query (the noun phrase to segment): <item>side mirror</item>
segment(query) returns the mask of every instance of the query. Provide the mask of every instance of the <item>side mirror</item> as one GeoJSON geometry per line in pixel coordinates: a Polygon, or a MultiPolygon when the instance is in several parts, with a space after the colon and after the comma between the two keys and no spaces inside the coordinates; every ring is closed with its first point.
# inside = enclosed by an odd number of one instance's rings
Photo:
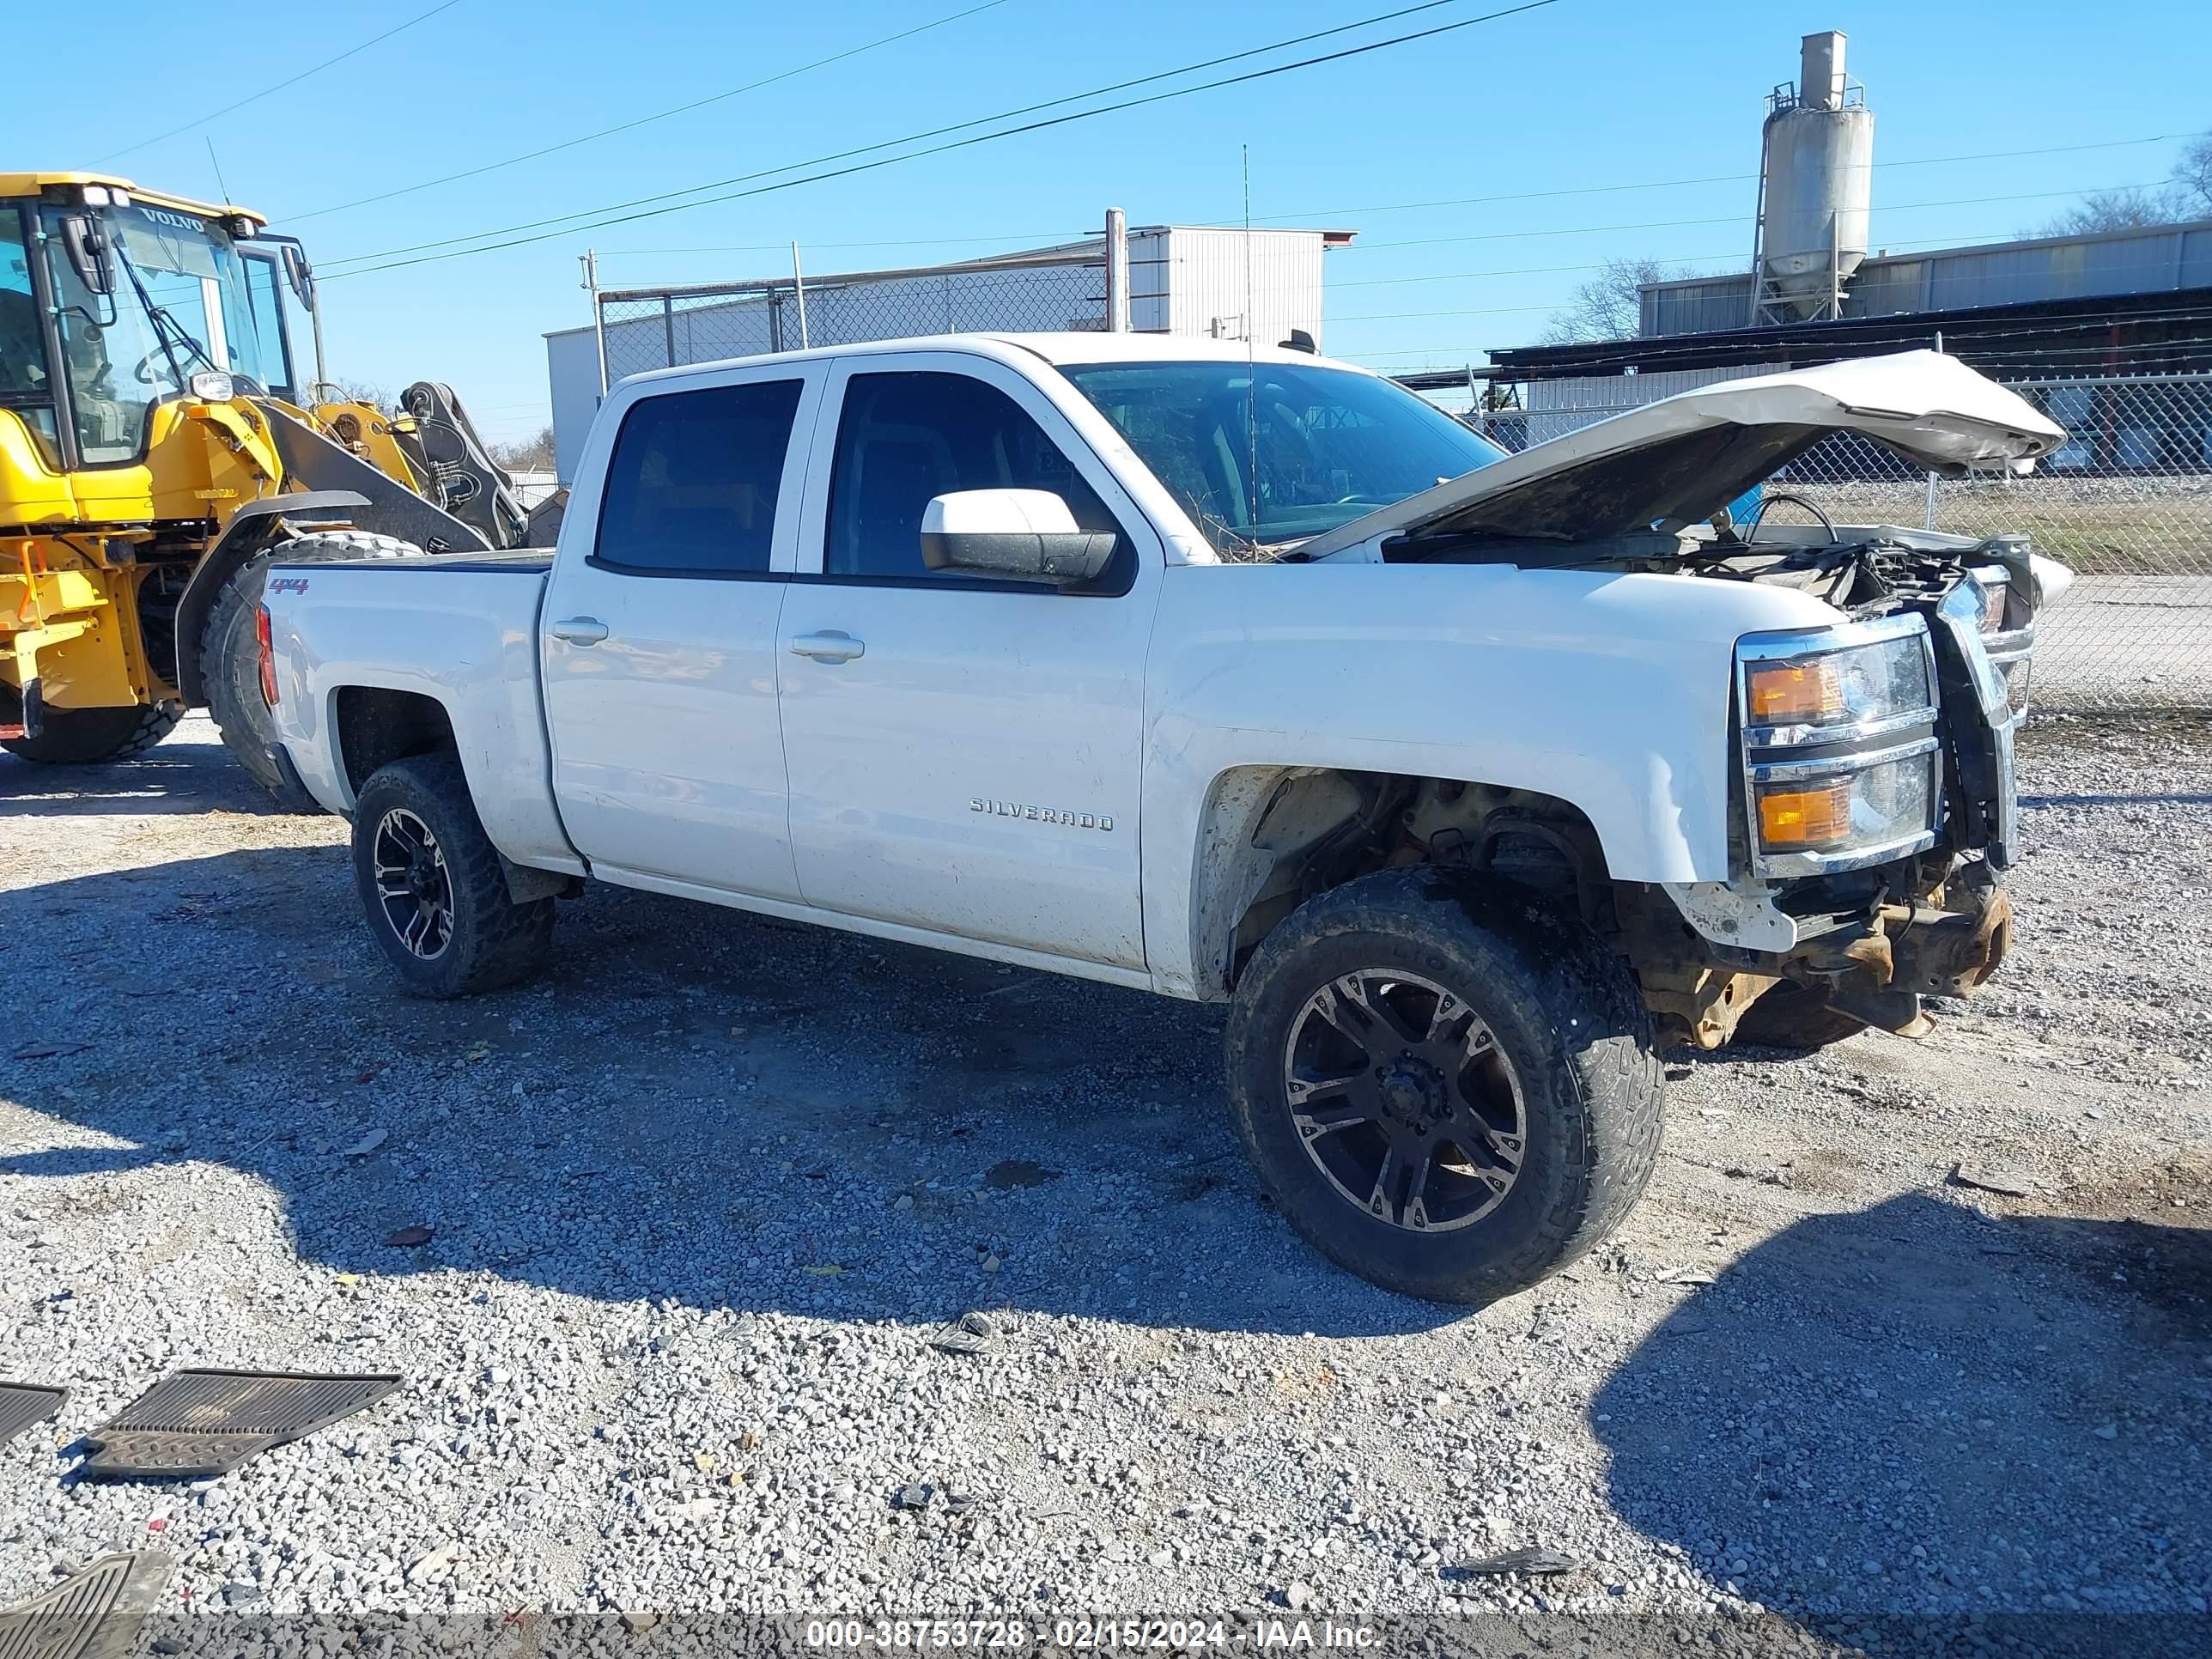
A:
{"type": "Polygon", "coordinates": [[[71,213],[63,220],[64,239],[68,258],[77,280],[90,294],[103,297],[112,296],[115,288],[112,257],[105,231],[91,213],[71,213]]]}
{"type": "Polygon", "coordinates": [[[1010,579],[1060,585],[1079,584],[1097,579],[1110,561],[1119,537],[1113,532],[1083,532],[1062,497],[1048,491],[1018,489],[990,489],[949,493],[931,499],[925,509],[921,530],[923,562],[928,568],[972,571],[1010,579]]]}
{"type": "Polygon", "coordinates": [[[315,309],[315,288],[312,267],[303,251],[297,245],[287,243],[281,246],[281,256],[288,283],[302,307],[312,313],[315,309]]]}

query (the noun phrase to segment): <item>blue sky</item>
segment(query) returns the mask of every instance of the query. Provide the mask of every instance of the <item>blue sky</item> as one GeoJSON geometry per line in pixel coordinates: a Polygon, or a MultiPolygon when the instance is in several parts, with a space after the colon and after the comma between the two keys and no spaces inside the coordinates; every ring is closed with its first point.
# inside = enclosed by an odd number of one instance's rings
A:
{"type": "MultiPolygon", "coordinates": [[[[53,97],[11,141],[8,166],[100,167],[185,194],[216,194],[210,137],[232,197],[302,237],[325,272],[325,311],[332,373],[398,388],[423,376],[450,380],[495,438],[520,436],[547,419],[543,331],[589,320],[574,255],[595,244],[607,285],[778,274],[796,238],[811,273],[927,262],[1065,239],[1094,230],[1109,204],[1142,222],[1233,220],[1242,213],[1241,154],[1249,145],[1255,217],[1358,229],[1355,249],[1330,256],[1328,350],[1381,366],[1454,363],[1532,338],[1590,264],[1644,253],[1717,270],[1747,263],[1762,94],[1796,73],[1798,35],[1838,27],[1877,116],[1877,163],[2102,143],[2064,155],[1878,167],[1874,241],[1899,249],[2001,238],[2048,217],[2080,191],[2160,179],[2179,143],[2123,142],[2212,129],[2212,15],[2200,0],[2015,4],[2002,12],[1900,0],[1824,0],[1815,6],[1574,0],[1372,55],[835,180],[471,257],[339,278],[344,258],[557,215],[774,167],[1094,87],[1385,11],[1390,0],[1279,0],[1263,7],[1176,0],[1012,0],[830,66],[542,159],[362,206],[345,205],[714,94],[958,11],[979,0],[829,0],[813,6],[463,1],[234,113],[144,145],[141,142],[347,51],[438,3],[291,9],[283,28],[232,27],[212,57],[205,9],[110,0],[87,15],[46,1],[11,26],[17,64],[105,64],[87,98],[53,97]],[[1464,198],[1583,191],[1476,204],[1464,198]]],[[[1281,58],[1481,15],[1501,0],[1462,0],[1281,58]]]]}

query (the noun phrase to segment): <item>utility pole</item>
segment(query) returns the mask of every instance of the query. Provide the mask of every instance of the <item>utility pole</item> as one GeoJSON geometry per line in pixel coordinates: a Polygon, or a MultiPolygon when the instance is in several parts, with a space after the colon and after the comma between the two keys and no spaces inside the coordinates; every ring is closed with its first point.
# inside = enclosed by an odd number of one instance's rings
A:
{"type": "Polygon", "coordinates": [[[599,400],[603,403],[609,388],[608,363],[603,313],[600,301],[595,250],[588,249],[579,257],[581,270],[580,286],[590,294],[598,362],[599,400]]]}
{"type": "Polygon", "coordinates": [[[810,340],[803,276],[800,264],[799,245],[793,240],[791,247],[801,349],[809,349],[810,340]]]}
{"type": "Polygon", "coordinates": [[[1122,209],[1115,207],[1107,210],[1105,220],[1105,329],[1111,333],[1126,333],[1131,331],[1130,272],[1126,216],[1122,209]]]}

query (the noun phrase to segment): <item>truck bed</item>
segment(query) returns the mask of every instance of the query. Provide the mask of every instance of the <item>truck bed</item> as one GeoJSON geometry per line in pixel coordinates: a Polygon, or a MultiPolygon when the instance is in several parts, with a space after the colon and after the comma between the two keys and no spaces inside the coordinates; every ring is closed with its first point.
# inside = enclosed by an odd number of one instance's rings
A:
{"type": "Polygon", "coordinates": [[[517,863],[573,871],[582,867],[562,829],[550,792],[550,760],[540,694],[539,614],[553,550],[528,550],[498,556],[476,553],[272,566],[264,591],[279,689],[280,726],[312,741],[289,745],[307,787],[325,808],[349,815],[360,783],[361,757],[346,757],[347,710],[385,692],[428,698],[446,712],[485,829],[495,847],[517,863]]]}
{"type": "Polygon", "coordinates": [[[545,574],[550,568],[556,549],[515,549],[503,554],[459,552],[397,559],[372,558],[317,562],[309,567],[275,566],[274,569],[299,568],[381,571],[416,574],[426,571],[480,574],[545,574]]]}

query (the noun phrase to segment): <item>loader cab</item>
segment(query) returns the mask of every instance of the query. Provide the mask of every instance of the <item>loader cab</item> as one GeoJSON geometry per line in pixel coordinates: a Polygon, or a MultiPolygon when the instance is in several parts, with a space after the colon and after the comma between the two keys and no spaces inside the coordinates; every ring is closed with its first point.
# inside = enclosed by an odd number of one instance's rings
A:
{"type": "Polygon", "coordinates": [[[258,219],[239,210],[143,195],[118,181],[45,183],[34,192],[0,194],[0,408],[11,409],[29,429],[48,466],[58,471],[134,465],[145,459],[155,407],[186,396],[217,402],[241,393],[298,404],[304,391],[288,313],[312,301],[306,262],[289,239],[263,238],[258,219]]]}

